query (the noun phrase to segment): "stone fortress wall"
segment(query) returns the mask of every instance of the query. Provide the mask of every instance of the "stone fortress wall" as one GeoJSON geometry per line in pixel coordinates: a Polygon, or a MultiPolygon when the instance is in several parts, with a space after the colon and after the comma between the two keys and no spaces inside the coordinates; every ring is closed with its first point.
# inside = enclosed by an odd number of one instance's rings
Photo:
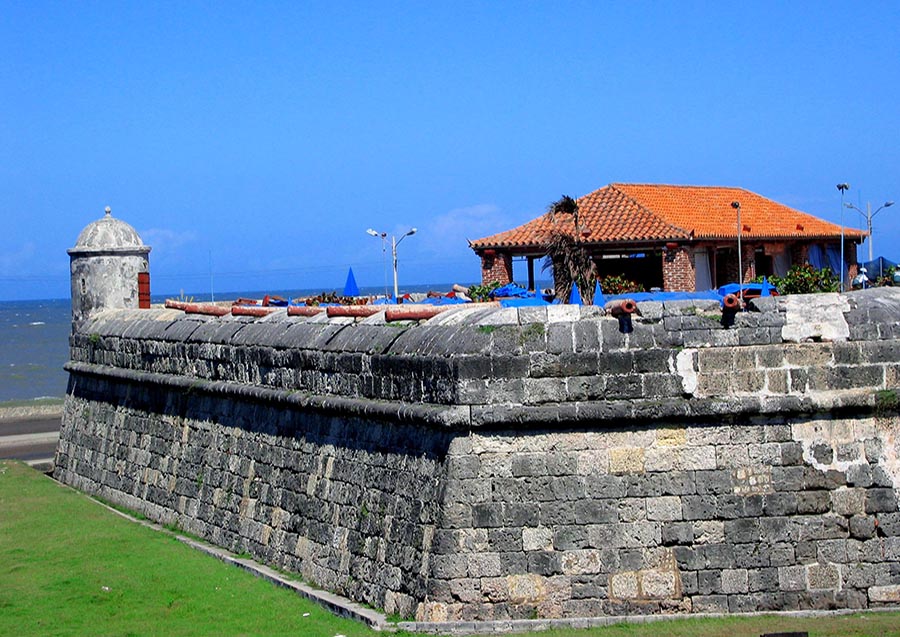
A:
{"type": "Polygon", "coordinates": [[[282,310],[263,318],[191,315],[168,309],[106,311],[78,325],[71,339],[70,380],[55,475],[67,483],[300,575],[310,582],[394,613],[426,621],[868,607],[900,602],[900,289],[884,288],[851,293],[758,299],[749,310],[723,319],[717,302],[640,303],[641,316],[610,317],[599,308],[571,306],[508,309],[462,306],[420,323],[385,323],[384,313],[367,318],[290,317],[282,310]]]}

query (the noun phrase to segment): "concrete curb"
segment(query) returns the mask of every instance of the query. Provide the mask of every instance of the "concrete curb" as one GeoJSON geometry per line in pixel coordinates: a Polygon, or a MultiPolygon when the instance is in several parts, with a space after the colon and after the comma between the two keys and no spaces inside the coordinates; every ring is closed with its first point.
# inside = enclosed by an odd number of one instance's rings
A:
{"type": "Polygon", "coordinates": [[[225,550],[195,539],[175,534],[177,539],[191,547],[232,565],[243,569],[278,586],[293,590],[299,595],[321,605],[334,614],[361,622],[378,631],[395,631],[396,627],[388,622],[385,615],[375,610],[364,607],[348,599],[323,590],[313,588],[307,585],[288,578],[280,573],[251,559],[238,557],[225,550]]]}
{"type": "Polygon", "coordinates": [[[46,458],[34,459],[25,461],[26,464],[36,470],[46,474],[52,473],[54,466],[54,458],[52,457],[46,458]]]}
{"type": "Polygon", "coordinates": [[[554,629],[583,629],[610,626],[618,624],[644,624],[679,620],[763,617],[768,616],[802,618],[833,617],[853,614],[883,612],[895,612],[900,610],[900,606],[858,609],[791,611],[770,611],[727,614],[723,613],[695,613],[689,614],[592,617],[557,619],[534,619],[478,621],[422,622],[398,622],[395,628],[412,632],[447,635],[467,635],[536,632],[554,629]]]}

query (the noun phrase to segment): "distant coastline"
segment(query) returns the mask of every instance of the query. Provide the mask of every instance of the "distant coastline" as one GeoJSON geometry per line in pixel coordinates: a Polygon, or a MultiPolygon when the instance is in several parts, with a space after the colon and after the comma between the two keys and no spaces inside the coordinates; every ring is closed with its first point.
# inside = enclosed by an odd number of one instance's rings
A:
{"type": "Polygon", "coordinates": [[[12,420],[26,420],[36,418],[46,418],[61,417],[64,405],[64,398],[41,397],[29,400],[19,400],[0,402],[0,423],[12,420]]]}

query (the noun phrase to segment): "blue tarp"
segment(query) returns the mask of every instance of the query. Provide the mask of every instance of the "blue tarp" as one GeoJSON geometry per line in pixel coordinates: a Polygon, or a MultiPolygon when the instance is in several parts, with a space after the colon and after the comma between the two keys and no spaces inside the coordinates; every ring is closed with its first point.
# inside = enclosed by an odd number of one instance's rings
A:
{"type": "Polygon", "coordinates": [[[770,296],[773,291],[777,292],[776,288],[769,283],[767,279],[764,279],[763,283],[747,283],[741,284],[733,283],[723,286],[718,289],[718,295],[723,297],[729,294],[739,294],[742,290],[744,295],[757,296],[770,296]]]}
{"type": "Polygon", "coordinates": [[[348,297],[356,297],[360,295],[360,292],[353,273],[352,267],[349,267],[348,273],[345,285],[343,291],[343,296],[348,297]]]}
{"type": "Polygon", "coordinates": [[[891,268],[896,268],[897,264],[883,257],[878,257],[871,261],[860,264],[861,266],[866,268],[868,279],[873,280],[887,275],[887,271],[891,268]]]}
{"type": "MultiPolygon", "coordinates": [[[[809,248],[807,257],[808,261],[817,271],[829,266],[827,260],[821,246],[817,244],[812,244],[809,248]]],[[[832,271],[839,271],[836,269],[832,271]]]]}
{"type": "Polygon", "coordinates": [[[529,297],[521,297],[502,299],[499,302],[502,307],[517,307],[540,306],[545,306],[551,304],[540,297],[533,296],[529,297]]]}
{"type": "Polygon", "coordinates": [[[650,301],[664,302],[680,300],[712,300],[721,301],[723,297],[714,290],[698,292],[636,292],[613,295],[604,295],[605,302],[629,299],[634,300],[635,302],[650,301]]]}
{"type": "MultiPolygon", "coordinates": [[[[840,279],[841,273],[841,263],[840,246],[837,244],[828,244],[826,247],[826,253],[827,267],[829,267],[833,273],[836,273],[840,279]]],[[[843,277],[846,281],[848,273],[847,268],[848,264],[844,262],[844,270],[843,277]]]]}
{"type": "Polygon", "coordinates": [[[514,283],[509,283],[490,292],[489,296],[492,298],[507,297],[523,297],[532,296],[535,294],[529,291],[514,283]]]}
{"type": "Polygon", "coordinates": [[[455,297],[439,296],[441,297],[429,297],[417,302],[418,304],[431,305],[448,305],[463,304],[469,302],[462,299],[455,297]]]}

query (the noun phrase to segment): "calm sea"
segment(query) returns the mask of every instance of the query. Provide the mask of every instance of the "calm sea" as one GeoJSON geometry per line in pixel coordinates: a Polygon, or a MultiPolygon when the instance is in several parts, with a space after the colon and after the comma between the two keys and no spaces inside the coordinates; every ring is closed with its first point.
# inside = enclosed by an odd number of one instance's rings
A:
{"type": "Polygon", "coordinates": [[[71,329],[71,307],[69,299],[56,300],[0,302],[0,402],[47,397],[61,397],[65,394],[67,375],[62,368],[68,357],[68,339],[71,329]]]}
{"type": "MultiPolygon", "coordinates": [[[[67,382],[67,375],[62,368],[68,359],[68,339],[71,329],[70,299],[0,302],[0,402],[64,396],[67,382]]],[[[412,292],[441,291],[445,292],[451,289],[449,283],[405,286],[402,290],[412,292]]],[[[263,292],[216,293],[216,300],[234,299],[239,297],[262,298],[263,292]]],[[[273,292],[289,299],[321,293],[322,289],[273,292]]],[[[362,288],[362,294],[383,294],[383,288],[362,288]]],[[[153,296],[153,303],[160,303],[176,295],[153,296]]],[[[209,293],[192,296],[195,301],[209,301],[209,293]]]]}

